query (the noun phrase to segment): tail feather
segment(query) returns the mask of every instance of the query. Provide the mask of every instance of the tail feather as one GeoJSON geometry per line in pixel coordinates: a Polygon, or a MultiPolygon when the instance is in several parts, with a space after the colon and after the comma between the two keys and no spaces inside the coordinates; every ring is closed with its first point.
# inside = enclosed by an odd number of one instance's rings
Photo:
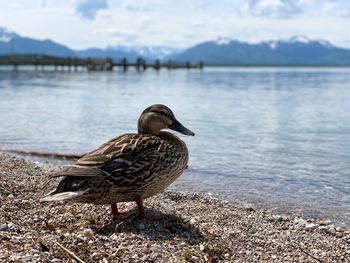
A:
{"type": "Polygon", "coordinates": [[[66,192],[64,192],[56,193],[52,192],[47,195],[41,199],[39,200],[42,201],[66,201],[74,199],[84,194],[87,190],[83,190],[85,191],[66,192]]]}

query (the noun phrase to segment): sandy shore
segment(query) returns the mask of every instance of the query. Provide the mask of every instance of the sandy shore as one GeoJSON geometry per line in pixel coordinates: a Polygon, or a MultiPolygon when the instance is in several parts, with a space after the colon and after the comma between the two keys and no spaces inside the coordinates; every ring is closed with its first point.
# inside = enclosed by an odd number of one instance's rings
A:
{"type": "Polygon", "coordinates": [[[32,163],[0,153],[0,207],[0,262],[80,262],[117,262],[350,262],[350,230],[335,227],[328,221],[305,219],[270,214],[237,204],[198,194],[187,195],[175,192],[167,192],[145,201],[146,205],[168,214],[168,218],[158,221],[139,220],[135,215],[125,221],[112,220],[108,206],[101,206],[61,203],[39,203],[38,199],[57,184],[57,181],[48,182],[46,175],[50,172],[48,168],[42,168],[32,163]]]}

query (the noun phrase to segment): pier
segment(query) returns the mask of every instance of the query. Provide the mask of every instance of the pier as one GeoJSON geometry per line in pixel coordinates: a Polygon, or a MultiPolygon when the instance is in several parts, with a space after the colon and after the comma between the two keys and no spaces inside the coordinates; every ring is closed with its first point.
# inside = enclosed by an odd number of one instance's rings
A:
{"type": "Polygon", "coordinates": [[[108,57],[104,58],[88,58],[66,57],[62,57],[43,55],[7,55],[5,56],[0,56],[0,66],[8,66],[13,67],[13,70],[19,70],[20,67],[25,66],[32,66],[36,70],[41,70],[43,71],[48,68],[53,68],[54,71],[78,71],[82,70],[91,71],[112,71],[116,68],[119,68],[126,72],[130,68],[134,68],[139,71],[143,71],[149,68],[159,70],[163,68],[170,69],[203,69],[203,62],[192,62],[180,63],[170,60],[164,62],[157,59],[152,63],[149,62],[140,57],[135,62],[131,62],[124,58],[117,60],[108,57]]]}

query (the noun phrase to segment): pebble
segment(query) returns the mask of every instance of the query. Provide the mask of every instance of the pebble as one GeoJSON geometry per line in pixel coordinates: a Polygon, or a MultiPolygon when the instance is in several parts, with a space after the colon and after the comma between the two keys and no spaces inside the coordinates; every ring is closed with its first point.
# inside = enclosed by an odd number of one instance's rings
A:
{"type": "Polygon", "coordinates": [[[322,231],[327,232],[329,228],[329,227],[322,225],[318,228],[321,232],[322,231]]]}
{"type": "Polygon", "coordinates": [[[33,255],[36,254],[41,253],[36,249],[32,249],[30,250],[33,255]]]}
{"type": "Polygon", "coordinates": [[[86,237],[91,237],[95,234],[94,233],[89,227],[88,229],[84,229],[83,231],[83,235],[86,237]]]}
{"type": "Polygon", "coordinates": [[[252,204],[244,204],[243,208],[244,206],[244,210],[245,209],[249,211],[255,211],[255,209],[252,204]]]}
{"type": "MultiPolygon", "coordinates": [[[[113,240],[118,240],[119,239],[118,235],[114,233],[115,234],[113,234],[109,237],[113,240]]],[[[122,237],[121,236],[121,238],[122,238],[122,237]]]]}
{"type": "Polygon", "coordinates": [[[139,231],[140,230],[144,230],[145,229],[145,225],[142,223],[141,222],[138,226],[139,231]]]}
{"type": "Polygon", "coordinates": [[[11,241],[14,243],[19,243],[23,238],[24,237],[18,236],[12,236],[10,240],[11,241]]]}
{"type": "Polygon", "coordinates": [[[307,223],[304,219],[300,218],[295,218],[294,221],[297,225],[301,227],[301,226],[305,226],[307,223]]]}
{"type": "Polygon", "coordinates": [[[278,222],[285,221],[286,221],[290,218],[286,215],[272,215],[270,219],[274,221],[280,221],[278,222]]]}
{"type": "Polygon", "coordinates": [[[306,229],[315,229],[319,227],[319,225],[314,223],[307,223],[305,226],[306,229]]]}
{"type": "MultiPolygon", "coordinates": [[[[21,200],[28,201],[16,203],[17,197],[11,199],[6,197],[10,192],[6,192],[4,200],[0,203],[0,218],[7,218],[0,221],[0,225],[8,223],[9,232],[0,232],[0,247],[4,246],[10,249],[0,250],[0,262],[73,262],[64,251],[55,245],[55,240],[68,249],[72,249],[79,256],[89,261],[102,263],[113,262],[178,262],[186,260],[193,263],[206,262],[307,262],[313,259],[300,249],[306,251],[322,262],[347,262],[349,247],[347,242],[350,238],[350,230],[337,228],[327,222],[313,219],[307,220],[299,217],[285,220],[283,215],[272,216],[271,212],[263,211],[253,212],[252,207],[243,208],[241,204],[229,203],[201,195],[194,199],[184,194],[167,191],[145,201],[147,206],[170,211],[169,207],[175,208],[178,218],[161,221],[150,222],[131,219],[121,223],[112,222],[104,207],[82,204],[39,203],[36,198],[41,195],[41,190],[33,195],[34,185],[38,189],[42,189],[45,183],[46,173],[38,173],[29,180],[28,176],[23,180],[29,168],[25,164],[6,166],[6,160],[0,153],[0,175],[5,177],[5,186],[11,190],[16,188],[14,195],[21,189],[21,200]],[[45,221],[57,227],[56,231],[47,231],[43,225],[45,221]],[[318,224],[318,228],[314,230],[304,231],[311,224],[318,224]],[[25,213],[19,213],[18,208],[29,208],[25,213]],[[103,219],[98,221],[90,221],[89,217],[103,219]],[[298,249],[291,247],[291,240],[294,244],[298,249]],[[94,231],[92,238],[87,237],[94,231]],[[271,219],[276,221],[271,224],[271,219]],[[139,231],[145,226],[145,230],[139,231]],[[192,229],[198,229],[198,233],[192,229]]],[[[49,188],[58,183],[52,182],[49,188]]]]}
{"type": "Polygon", "coordinates": [[[2,224],[0,226],[0,231],[8,231],[9,229],[9,225],[6,223],[2,224]]]}
{"type": "Polygon", "coordinates": [[[191,256],[191,261],[194,262],[199,262],[199,258],[196,256],[191,256]]]}
{"type": "Polygon", "coordinates": [[[156,245],[155,245],[151,247],[150,250],[150,251],[154,253],[158,253],[161,252],[161,247],[156,245]]]}
{"type": "Polygon", "coordinates": [[[330,225],[332,221],[330,220],[319,220],[321,221],[317,221],[316,223],[321,226],[323,226],[330,225]]]}
{"type": "Polygon", "coordinates": [[[330,229],[329,227],[327,232],[334,235],[336,234],[336,229],[334,227],[330,227],[330,229]]]}

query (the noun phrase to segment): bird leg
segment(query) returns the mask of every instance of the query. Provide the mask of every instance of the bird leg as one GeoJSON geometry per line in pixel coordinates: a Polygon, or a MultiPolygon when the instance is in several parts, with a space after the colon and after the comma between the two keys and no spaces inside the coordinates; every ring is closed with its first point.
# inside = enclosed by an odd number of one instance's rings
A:
{"type": "Polygon", "coordinates": [[[139,213],[139,217],[142,219],[145,219],[146,218],[145,211],[143,203],[143,200],[141,198],[137,198],[139,199],[136,199],[136,201],[139,213]]]}
{"type": "Polygon", "coordinates": [[[121,220],[125,220],[130,216],[135,213],[136,213],[136,210],[132,209],[133,210],[127,210],[124,212],[120,212],[116,203],[112,203],[111,206],[112,216],[116,219],[121,220]]]}
{"type": "Polygon", "coordinates": [[[139,217],[142,219],[158,220],[167,217],[167,215],[158,211],[148,208],[145,209],[143,204],[143,200],[140,198],[138,198],[134,201],[136,201],[139,213],[139,217]]]}

